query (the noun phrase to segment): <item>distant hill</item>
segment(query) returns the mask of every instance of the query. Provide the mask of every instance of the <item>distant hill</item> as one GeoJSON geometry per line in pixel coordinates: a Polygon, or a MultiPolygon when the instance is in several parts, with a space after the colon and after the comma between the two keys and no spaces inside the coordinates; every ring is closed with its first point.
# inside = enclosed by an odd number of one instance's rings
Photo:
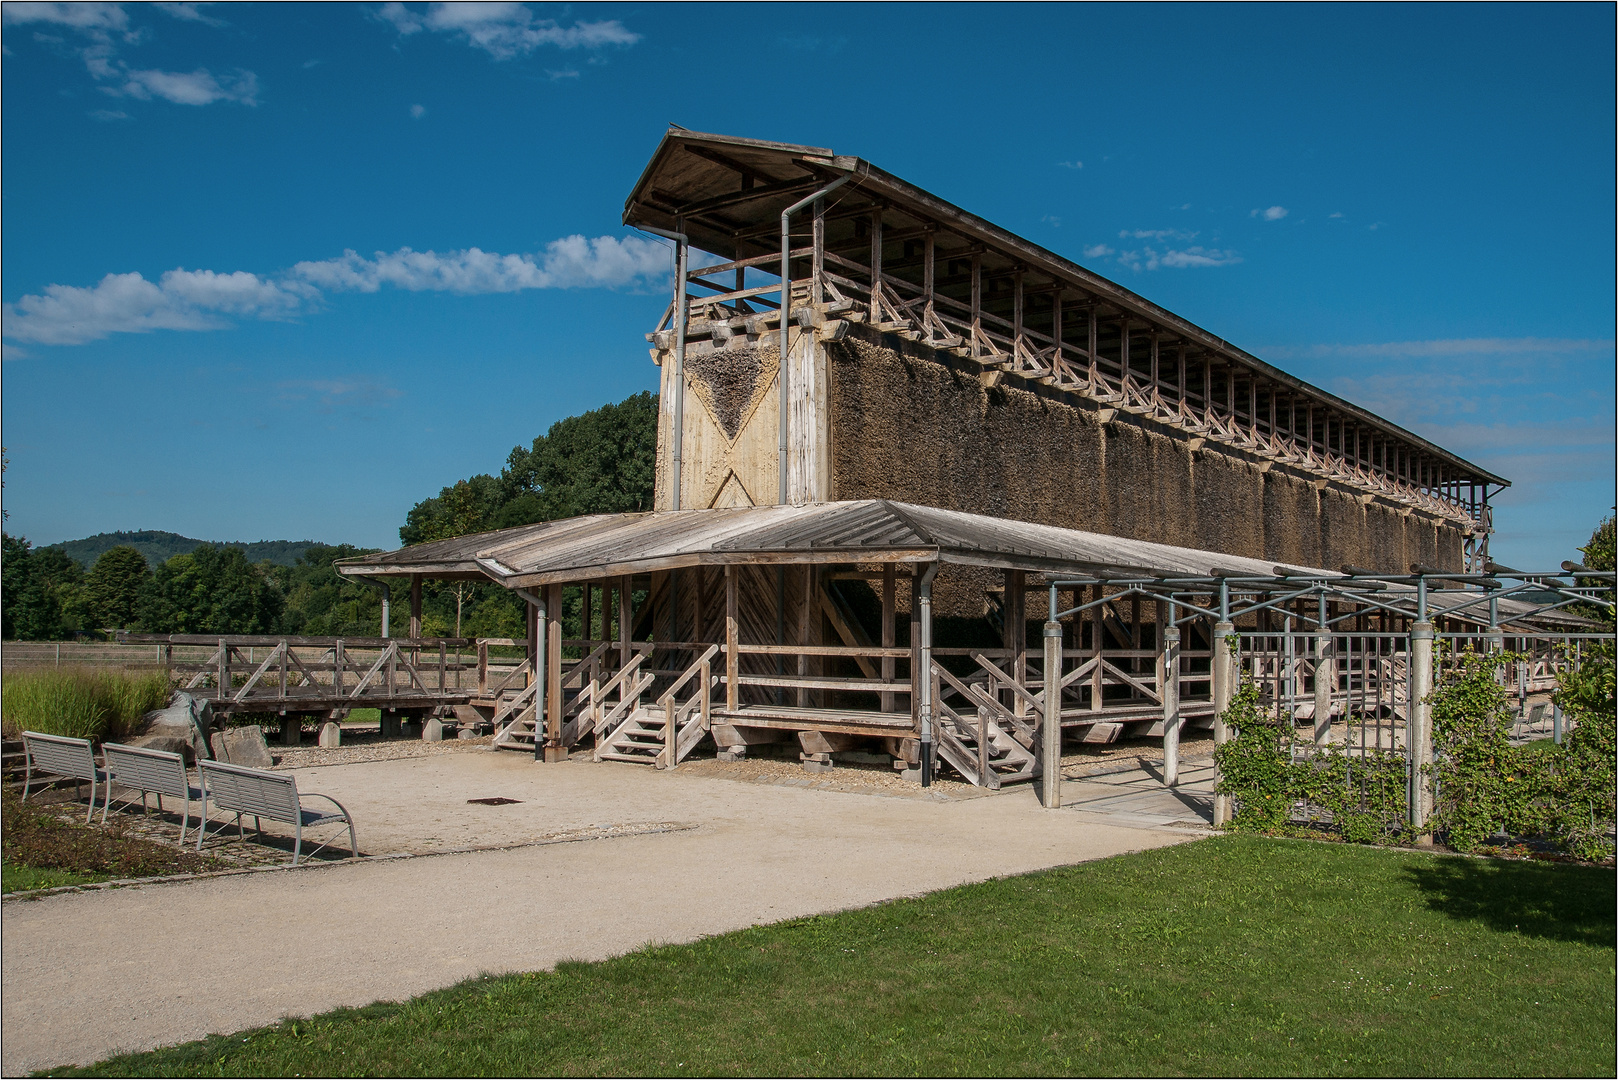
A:
{"type": "Polygon", "coordinates": [[[104,551],[120,545],[133,547],[145,556],[149,565],[155,566],[178,554],[189,553],[203,543],[224,543],[243,548],[248,562],[267,561],[276,565],[291,566],[315,541],[291,541],[223,542],[199,540],[164,531],[106,532],[86,538],[53,545],[89,569],[104,551]]]}

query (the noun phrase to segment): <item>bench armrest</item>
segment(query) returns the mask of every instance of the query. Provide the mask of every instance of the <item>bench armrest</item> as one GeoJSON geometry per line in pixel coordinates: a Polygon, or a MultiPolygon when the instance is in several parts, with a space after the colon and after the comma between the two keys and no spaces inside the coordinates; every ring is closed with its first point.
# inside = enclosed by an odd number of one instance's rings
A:
{"type": "Polygon", "coordinates": [[[352,816],[341,803],[334,798],[320,793],[306,792],[299,792],[300,804],[304,800],[312,798],[319,798],[331,802],[345,818],[352,824],[352,816]]]}

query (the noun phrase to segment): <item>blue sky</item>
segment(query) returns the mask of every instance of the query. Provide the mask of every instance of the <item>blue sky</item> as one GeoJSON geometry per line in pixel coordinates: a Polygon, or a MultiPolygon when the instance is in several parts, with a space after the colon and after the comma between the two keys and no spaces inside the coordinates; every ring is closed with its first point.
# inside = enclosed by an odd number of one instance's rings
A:
{"type": "Polygon", "coordinates": [[[828,146],[870,161],[1118,281],[1275,364],[1373,409],[1516,482],[1498,501],[1494,557],[1511,565],[1551,565],[1569,556],[1614,502],[1614,8],[1609,5],[912,6],[440,5],[5,4],[3,30],[3,389],[7,530],[43,544],[112,529],[165,529],[210,539],[306,538],[392,547],[409,506],[466,474],[498,471],[508,452],[563,417],[656,385],[643,338],[667,303],[668,250],[618,225],[624,198],[667,125],[828,146]]]}

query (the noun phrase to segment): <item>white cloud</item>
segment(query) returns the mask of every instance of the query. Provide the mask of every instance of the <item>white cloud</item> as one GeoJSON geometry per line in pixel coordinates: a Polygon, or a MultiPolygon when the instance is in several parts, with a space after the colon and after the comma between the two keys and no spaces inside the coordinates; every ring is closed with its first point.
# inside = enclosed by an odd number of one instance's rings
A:
{"type": "Polygon", "coordinates": [[[441,254],[404,248],[365,259],[352,250],[334,259],[299,262],[283,277],[173,269],[152,282],[137,272],[108,275],[92,287],[53,284],[4,306],[4,337],[13,342],[50,345],[72,345],[98,340],[115,333],[142,333],[157,330],[209,330],[229,327],[233,318],[288,319],[315,308],[324,291],[374,293],[387,286],[408,290],[479,294],[512,292],[529,289],[620,288],[647,285],[667,277],[672,266],[668,247],[646,238],[574,235],[551,242],[541,253],[504,255],[473,248],[441,254]]]}
{"type": "Polygon", "coordinates": [[[1084,166],[1083,162],[1079,160],[1071,160],[1057,163],[1060,167],[1072,170],[1082,170],[1084,166]]]}
{"type": "Polygon", "coordinates": [[[129,114],[120,110],[97,109],[90,112],[89,115],[95,119],[104,122],[113,122],[121,120],[129,119],[129,114]]]}
{"type": "Polygon", "coordinates": [[[1614,349],[1614,341],[1606,339],[1472,338],[1353,344],[1323,344],[1298,348],[1280,347],[1268,350],[1268,354],[1283,358],[1378,357],[1398,358],[1508,354],[1567,354],[1609,352],[1614,349]]]}
{"type": "Polygon", "coordinates": [[[1275,221],[1286,217],[1289,212],[1285,207],[1277,205],[1266,208],[1253,209],[1250,213],[1250,217],[1260,218],[1266,221],[1275,221]]]}
{"type": "Polygon", "coordinates": [[[642,36],[627,29],[617,20],[578,22],[566,27],[553,20],[537,18],[527,4],[498,2],[474,3],[433,3],[423,13],[406,7],[402,3],[388,2],[377,13],[378,18],[394,27],[402,37],[425,30],[440,33],[485,51],[498,61],[525,55],[544,45],[566,50],[634,45],[642,36]]]}
{"type": "Polygon", "coordinates": [[[546,73],[552,82],[568,79],[576,79],[580,77],[580,72],[575,69],[551,70],[547,68],[546,73]]]}
{"type": "Polygon", "coordinates": [[[1188,240],[1197,237],[1197,233],[1171,229],[1153,230],[1120,230],[1119,239],[1148,239],[1160,241],[1167,240],[1188,240]]]}
{"type": "Polygon", "coordinates": [[[1085,258],[1100,258],[1114,254],[1114,249],[1107,245],[1103,244],[1088,245],[1081,250],[1085,258]]]}
{"type": "MultiPolygon", "coordinates": [[[[42,23],[73,29],[89,42],[76,50],[92,79],[109,82],[100,89],[111,96],[150,100],[154,98],[185,105],[205,105],[220,101],[257,105],[258,83],[255,73],[241,70],[220,79],[201,66],[191,73],[133,68],[117,56],[120,45],[138,44],[145,35],[141,29],[130,30],[129,17],[122,5],[110,3],[6,3],[0,9],[7,24],[42,23]]],[[[218,26],[225,24],[199,12],[197,4],[173,3],[153,5],[178,19],[218,26]]],[[[92,112],[97,119],[107,118],[92,112]]]]}
{"type": "Polygon", "coordinates": [[[1160,250],[1151,246],[1116,252],[1116,259],[1118,264],[1132,271],[1153,271],[1163,268],[1193,268],[1227,266],[1242,262],[1242,258],[1234,250],[1211,248],[1195,245],[1187,248],[1160,250]]]}
{"type": "Polygon", "coordinates": [[[178,20],[198,22],[207,25],[217,27],[226,25],[223,21],[203,14],[199,9],[212,4],[193,2],[156,2],[152,6],[178,20]]]}
{"type": "Polygon", "coordinates": [[[148,281],[140,273],[110,274],[89,288],[51,284],[39,295],[25,295],[14,304],[4,304],[4,337],[21,342],[54,345],[81,344],[121,332],[141,333],[159,329],[188,330],[218,329],[230,325],[224,315],[290,318],[314,293],[299,284],[277,283],[243,271],[230,274],[178,269],[165,273],[157,282],[148,281]]]}
{"type": "Polygon", "coordinates": [[[1343,213],[1339,211],[1335,211],[1328,215],[1329,219],[1340,219],[1344,217],[1343,213]]]}
{"type": "Polygon", "coordinates": [[[103,35],[126,32],[128,28],[128,18],[120,3],[53,3],[9,2],[0,7],[0,15],[5,23],[42,23],[58,25],[93,34],[103,35]]]}
{"type": "Polygon", "coordinates": [[[425,115],[426,111],[425,107],[419,104],[411,104],[409,111],[412,118],[419,120],[425,115]]]}
{"type": "Polygon", "coordinates": [[[257,106],[258,83],[256,75],[249,71],[240,71],[222,82],[204,68],[188,73],[166,72],[158,70],[133,70],[125,68],[116,76],[123,80],[123,85],[102,87],[104,92],[117,96],[125,96],[146,100],[156,97],[178,104],[200,106],[219,101],[234,102],[250,106],[257,106]]]}

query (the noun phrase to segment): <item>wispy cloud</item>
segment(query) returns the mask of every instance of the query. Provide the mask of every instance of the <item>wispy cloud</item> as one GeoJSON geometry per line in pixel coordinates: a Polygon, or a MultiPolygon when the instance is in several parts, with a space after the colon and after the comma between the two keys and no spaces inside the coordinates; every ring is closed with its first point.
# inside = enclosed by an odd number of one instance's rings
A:
{"type": "Polygon", "coordinates": [[[1073,160],[1058,162],[1058,166],[1064,168],[1071,170],[1081,170],[1085,167],[1083,161],[1075,159],[1073,160]]]}
{"type": "Polygon", "coordinates": [[[1116,250],[1105,244],[1096,244],[1085,246],[1082,250],[1083,256],[1090,259],[1103,258],[1114,254],[1116,250]]]}
{"type": "Polygon", "coordinates": [[[221,79],[202,67],[191,73],[184,73],[122,68],[101,77],[114,77],[118,82],[101,88],[105,93],[145,100],[159,98],[178,104],[200,106],[222,101],[257,106],[258,86],[257,76],[251,71],[240,70],[221,79]]]}
{"type": "Polygon", "coordinates": [[[427,111],[423,105],[419,104],[412,104],[409,110],[410,116],[414,119],[420,120],[425,115],[427,111]]]}
{"type": "Polygon", "coordinates": [[[641,35],[625,28],[619,20],[578,22],[565,26],[553,20],[537,18],[525,3],[432,3],[423,11],[390,0],[375,14],[378,19],[392,26],[402,37],[425,31],[442,34],[488,53],[498,61],[526,55],[543,46],[567,50],[630,46],[641,40],[641,35]]]}
{"type": "Polygon", "coordinates": [[[403,391],[385,381],[363,376],[353,378],[314,380],[290,380],[276,384],[277,398],[284,403],[300,405],[313,404],[320,412],[331,413],[343,408],[370,408],[386,406],[403,396],[403,391]]]}
{"type": "Polygon", "coordinates": [[[1132,271],[1154,271],[1162,268],[1181,269],[1227,266],[1239,263],[1243,260],[1235,251],[1194,245],[1183,249],[1166,248],[1161,250],[1151,246],[1134,249],[1109,252],[1118,264],[1132,271]]]}
{"type": "Polygon", "coordinates": [[[1179,241],[1194,239],[1199,233],[1172,229],[1146,230],[1137,229],[1120,231],[1119,239],[1148,239],[1158,241],[1172,240],[1179,241]]]}
{"type": "MultiPolygon", "coordinates": [[[[18,3],[0,6],[0,16],[7,25],[51,25],[76,32],[83,44],[73,48],[92,78],[101,84],[100,89],[111,96],[146,100],[159,99],[178,104],[200,106],[222,101],[252,106],[258,103],[258,79],[252,71],[240,70],[218,77],[203,66],[187,73],[134,68],[118,56],[123,47],[138,44],[148,36],[144,29],[131,27],[129,16],[122,5],[114,3],[18,3]]],[[[201,13],[196,4],[158,4],[153,7],[179,19],[217,26],[223,23],[201,13]]]]}
{"type": "Polygon", "coordinates": [[[114,122],[129,119],[129,114],[121,110],[96,109],[89,112],[91,118],[104,122],[114,122]]]}
{"type": "Polygon", "coordinates": [[[1413,357],[1452,357],[1469,355],[1582,354],[1612,352],[1615,342],[1610,339],[1525,338],[1465,338],[1353,344],[1321,344],[1296,347],[1276,347],[1267,351],[1269,355],[1281,358],[1376,357],[1382,358],[1413,357]]]}
{"type": "Polygon", "coordinates": [[[210,3],[182,2],[157,2],[151,6],[178,20],[196,22],[215,27],[221,27],[227,24],[224,21],[210,16],[202,12],[200,8],[216,6],[210,3]]]}
{"type": "Polygon", "coordinates": [[[12,342],[48,345],[74,345],[102,339],[117,333],[143,333],[158,330],[215,330],[230,327],[237,318],[286,320],[316,309],[326,292],[375,293],[385,286],[407,290],[478,294],[554,288],[626,288],[648,284],[670,273],[668,248],[642,237],[585,237],[577,235],[553,241],[541,253],[502,255],[473,248],[441,254],[404,248],[366,258],[351,250],[336,258],[301,262],[280,276],[174,269],[152,282],[137,272],[108,275],[91,287],[53,284],[4,306],[4,337],[12,342]]]}
{"type": "Polygon", "coordinates": [[[1250,212],[1250,217],[1260,218],[1265,221],[1275,221],[1285,218],[1289,212],[1287,208],[1278,205],[1274,205],[1267,208],[1256,208],[1250,212]]]}

